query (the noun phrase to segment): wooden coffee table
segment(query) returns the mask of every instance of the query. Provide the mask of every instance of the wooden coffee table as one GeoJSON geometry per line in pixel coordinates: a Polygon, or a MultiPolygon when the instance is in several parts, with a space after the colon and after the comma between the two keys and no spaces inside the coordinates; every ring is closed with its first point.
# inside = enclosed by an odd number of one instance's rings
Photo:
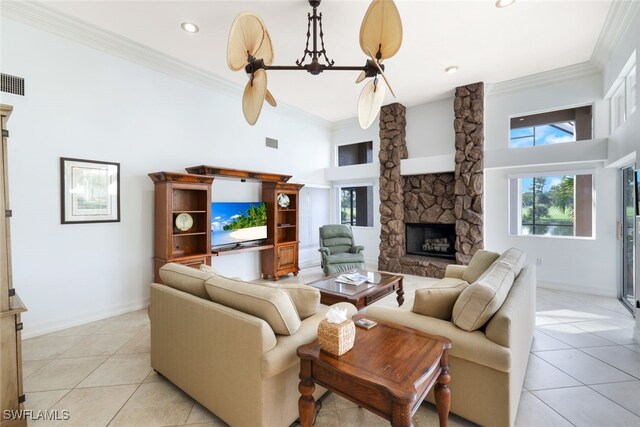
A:
{"type": "MultiPolygon", "coordinates": [[[[312,395],[317,384],[390,421],[392,426],[403,427],[411,426],[411,418],[431,388],[435,383],[435,399],[441,427],[447,426],[451,395],[448,385],[450,378],[448,363],[448,351],[451,347],[450,339],[434,336],[396,324],[379,321],[377,326],[368,330],[357,328],[354,347],[339,358],[321,350],[318,341],[299,347],[297,353],[301,360],[299,412],[301,427],[311,427],[315,414],[315,401],[312,395]]],[[[357,315],[354,320],[365,316],[357,315]]]]}
{"type": "Polygon", "coordinates": [[[335,281],[339,274],[331,276],[309,283],[308,285],[319,289],[321,294],[321,303],[327,305],[332,305],[339,302],[348,302],[354,304],[358,310],[360,310],[378,300],[395,291],[396,291],[398,305],[401,306],[404,301],[403,276],[359,269],[341,273],[341,274],[357,272],[366,276],[369,275],[373,278],[373,283],[367,282],[357,286],[344,284],[335,281]]]}

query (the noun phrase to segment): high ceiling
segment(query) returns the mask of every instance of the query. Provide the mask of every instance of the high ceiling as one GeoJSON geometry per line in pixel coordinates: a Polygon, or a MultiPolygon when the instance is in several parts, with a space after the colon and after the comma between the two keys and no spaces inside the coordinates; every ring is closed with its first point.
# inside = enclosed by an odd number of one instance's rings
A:
{"type": "MultiPolygon", "coordinates": [[[[418,1],[396,0],[403,21],[404,41],[400,53],[386,61],[388,75],[401,102],[409,106],[448,96],[456,86],[481,81],[496,83],[582,62],[589,60],[612,2],[568,0],[559,1],[519,0],[512,6],[500,9],[495,7],[495,0],[456,1],[418,1]],[[456,74],[446,74],[443,69],[452,64],[460,67],[456,74]]],[[[246,83],[245,73],[229,71],[226,61],[226,42],[230,26],[236,14],[248,10],[256,12],[263,18],[271,35],[276,55],[275,65],[292,65],[303,53],[307,23],[306,15],[310,8],[306,0],[289,1],[47,1],[46,5],[98,27],[121,35],[241,85],[246,83]],[[183,21],[192,21],[200,27],[198,34],[188,34],[179,27],[183,21]]],[[[301,71],[272,71],[268,73],[270,90],[278,100],[331,121],[335,121],[355,116],[357,99],[362,87],[354,84],[357,72],[331,71],[315,77],[301,71]]],[[[319,9],[322,13],[327,53],[339,65],[363,65],[366,58],[358,46],[359,25],[370,2],[324,0],[319,9]]],[[[393,98],[388,94],[385,102],[391,102],[393,98]]]]}

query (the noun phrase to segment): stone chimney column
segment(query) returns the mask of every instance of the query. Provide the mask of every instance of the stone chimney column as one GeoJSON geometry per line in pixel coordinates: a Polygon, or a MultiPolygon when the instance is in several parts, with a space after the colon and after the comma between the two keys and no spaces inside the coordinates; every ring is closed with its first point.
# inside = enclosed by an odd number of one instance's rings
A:
{"type": "Polygon", "coordinates": [[[408,157],[406,142],[406,108],[399,103],[395,103],[381,107],[380,120],[380,149],[379,153],[380,171],[380,207],[381,229],[379,250],[378,269],[393,272],[402,272],[400,259],[405,253],[404,197],[403,186],[403,181],[400,171],[400,161],[408,157]]]}

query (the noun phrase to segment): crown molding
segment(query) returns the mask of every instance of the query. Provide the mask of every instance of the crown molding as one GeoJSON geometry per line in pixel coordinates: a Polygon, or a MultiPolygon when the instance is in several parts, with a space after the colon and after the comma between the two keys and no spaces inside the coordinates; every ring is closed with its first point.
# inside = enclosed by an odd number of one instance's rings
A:
{"type": "MultiPolygon", "coordinates": [[[[220,77],[210,72],[114,33],[106,30],[100,29],[83,21],[45,6],[42,2],[3,0],[0,4],[0,14],[5,17],[22,23],[60,36],[168,75],[200,86],[237,99],[243,95],[243,87],[235,83],[220,77]]],[[[279,103],[276,112],[300,119],[313,122],[328,129],[332,126],[330,121],[287,104],[279,103]]]]}
{"type": "Polygon", "coordinates": [[[610,8],[592,54],[591,62],[601,69],[604,69],[605,64],[610,58],[613,51],[629,28],[640,8],[640,1],[636,0],[614,0],[610,8]]]}
{"type": "Polygon", "coordinates": [[[522,90],[551,85],[563,82],[600,74],[600,69],[589,61],[581,63],[519,78],[491,84],[486,84],[486,88],[485,92],[489,95],[499,95],[522,90]]]}

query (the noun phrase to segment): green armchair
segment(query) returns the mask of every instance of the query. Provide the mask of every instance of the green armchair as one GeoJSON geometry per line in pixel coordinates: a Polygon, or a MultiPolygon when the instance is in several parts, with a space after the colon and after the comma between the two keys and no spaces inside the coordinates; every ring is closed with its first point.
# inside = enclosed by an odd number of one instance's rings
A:
{"type": "Polygon", "coordinates": [[[320,240],[321,265],[325,275],[331,275],[357,268],[364,268],[364,261],[363,246],[355,245],[352,231],[349,226],[337,224],[323,225],[319,230],[320,240]]]}

